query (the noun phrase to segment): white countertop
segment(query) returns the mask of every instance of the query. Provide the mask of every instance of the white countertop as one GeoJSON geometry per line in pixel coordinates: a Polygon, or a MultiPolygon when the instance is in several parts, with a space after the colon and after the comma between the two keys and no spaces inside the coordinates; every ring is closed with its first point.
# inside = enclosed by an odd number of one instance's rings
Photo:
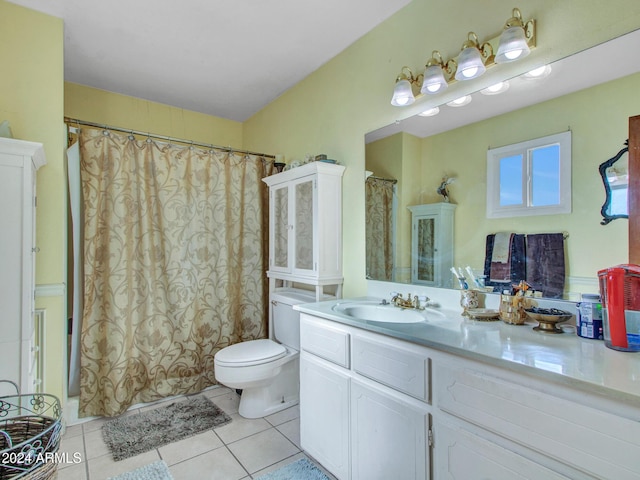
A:
{"type": "Polygon", "coordinates": [[[381,300],[373,297],[362,297],[355,299],[345,299],[297,305],[296,310],[347,325],[382,334],[475,360],[542,378],[637,405],[640,400],[640,353],[615,351],[607,348],[602,340],[589,340],[570,333],[557,334],[541,333],[532,329],[537,323],[528,323],[524,325],[510,325],[500,321],[481,321],[467,319],[461,315],[461,309],[437,309],[445,315],[430,322],[428,313],[426,322],[416,323],[388,323],[359,320],[332,309],[336,304],[357,301],[381,300]]]}

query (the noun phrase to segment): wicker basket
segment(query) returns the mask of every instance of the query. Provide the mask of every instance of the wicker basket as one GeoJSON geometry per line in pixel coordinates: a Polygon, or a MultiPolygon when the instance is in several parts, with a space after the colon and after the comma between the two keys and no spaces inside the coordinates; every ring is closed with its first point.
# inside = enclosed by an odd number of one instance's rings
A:
{"type": "Polygon", "coordinates": [[[11,479],[18,479],[40,480],[57,478],[57,470],[58,460],[55,455],[59,448],[61,433],[61,409],[59,400],[54,395],[42,394],[19,394],[12,396],[0,396],[0,480],[11,479]]]}

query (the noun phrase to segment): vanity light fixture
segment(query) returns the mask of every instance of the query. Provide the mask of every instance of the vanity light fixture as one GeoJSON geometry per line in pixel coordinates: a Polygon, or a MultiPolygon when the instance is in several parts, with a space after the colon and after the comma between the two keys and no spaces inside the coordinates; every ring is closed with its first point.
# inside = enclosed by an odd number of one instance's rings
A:
{"type": "Polygon", "coordinates": [[[463,43],[462,48],[457,60],[457,69],[455,75],[455,79],[459,81],[470,80],[479,77],[486,71],[485,62],[493,59],[493,50],[490,43],[486,42],[480,46],[477,35],[473,32],[469,32],[467,41],[463,43]]]}
{"type": "Polygon", "coordinates": [[[391,102],[392,105],[397,106],[406,106],[411,105],[416,100],[412,90],[412,84],[417,84],[419,81],[419,77],[414,77],[412,71],[407,66],[403,66],[400,73],[396,79],[393,95],[391,102]],[[409,75],[405,74],[405,70],[409,75]]]}
{"type": "Polygon", "coordinates": [[[460,97],[447,103],[448,106],[455,107],[459,107],[464,106],[470,103],[472,99],[471,95],[466,95],[462,97],[460,97]]]}
{"type": "Polygon", "coordinates": [[[438,114],[440,110],[439,111],[439,107],[436,106],[436,107],[431,108],[424,111],[418,114],[420,116],[426,117],[430,116],[434,116],[438,114]]]}
{"type": "MultiPolygon", "coordinates": [[[[475,32],[470,32],[457,57],[445,61],[438,50],[434,50],[431,57],[426,63],[424,73],[414,77],[410,69],[404,66],[396,80],[393,96],[391,102],[393,106],[404,106],[411,105],[418,98],[424,95],[438,94],[446,89],[450,83],[457,81],[467,81],[479,77],[490,67],[496,64],[505,63],[518,60],[525,57],[536,44],[535,20],[531,19],[525,22],[519,9],[515,7],[512,11],[512,17],[505,22],[501,35],[481,44],[475,32]],[[417,95],[413,92],[414,87],[420,91],[417,95]],[[498,45],[497,52],[494,56],[494,46],[498,45]]],[[[494,92],[490,90],[487,94],[499,93],[504,90],[494,92]]]]}
{"type": "Polygon", "coordinates": [[[501,34],[498,49],[495,58],[495,63],[499,64],[511,62],[526,57],[530,52],[529,41],[534,42],[535,28],[535,21],[533,20],[523,23],[521,12],[518,8],[514,8],[512,12],[512,16],[505,24],[503,33],[501,34]]]}
{"type": "Polygon", "coordinates": [[[486,95],[496,95],[505,92],[509,87],[509,81],[502,81],[488,87],[484,89],[480,90],[480,93],[486,95]]]}
{"type": "Polygon", "coordinates": [[[445,64],[441,56],[440,52],[436,50],[432,52],[432,58],[429,59],[426,64],[423,76],[423,81],[420,93],[425,94],[435,94],[440,92],[448,87],[448,79],[451,79],[456,68],[456,63],[454,60],[450,60],[445,64]],[[444,76],[446,72],[447,77],[444,76]]]}

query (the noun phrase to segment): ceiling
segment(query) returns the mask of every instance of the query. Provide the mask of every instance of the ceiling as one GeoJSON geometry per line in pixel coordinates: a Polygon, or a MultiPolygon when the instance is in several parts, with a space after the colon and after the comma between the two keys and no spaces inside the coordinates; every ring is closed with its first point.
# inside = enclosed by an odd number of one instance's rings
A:
{"type": "Polygon", "coordinates": [[[440,111],[437,115],[429,117],[413,116],[366,134],[366,144],[397,133],[404,132],[422,138],[440,133],[561,96],[635,73],[640,72],[640,56],[637,51],[640,40],[640,29],[627,34],[567,57],[551,64],[551,73],[545,78],[534,80],[517,77],[509,80],[510,85],[507,91],[498,95],[487,96],[477,92],[473,94],[471,103],[461,107],[440,106],[440,111]]]}
{"type": "Polygon", "coordinates": [[[8,0],[13,3],[64,19],[64,76],[67,81],[237,121],[244,121],[327,62],[369,31],[407,4],[411,0],[274,0],[268,1],[222,0],[8,0]]]}

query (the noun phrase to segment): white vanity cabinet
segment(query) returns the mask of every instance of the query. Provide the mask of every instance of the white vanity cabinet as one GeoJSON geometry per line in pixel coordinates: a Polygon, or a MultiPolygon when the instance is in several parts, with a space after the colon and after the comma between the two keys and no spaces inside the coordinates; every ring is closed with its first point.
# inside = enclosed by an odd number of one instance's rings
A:
{"type": "Polygon", "coordinates": [[[425,480],[429,478],[430,465],[429,444],[430,407],[428,400],[430,390],[429,371],[430,360],[419,347],[337,324],[302,313],[301,318],[300,428],[302,448],[340,480],[385,480],[395,478],[406,480],[425,480]]]}
{"type": "Polygon", "coordinates": [[[323,285],[338,285],[338,290],[343,283],[342,265],[342,175],[346,167],[317,161],[264,178],[263,181],[269,186],[269,269],[267,273],[273,286],[274,280],[279,279],[288,282],[298,282],[316,286],[317,298],[321,298],[323,285]]]}
{"type": "MultiPolygon", "coordinates": [[[[467,480],[510,480],[515,479],[548,480],[571,479],[640,480],[640,405],[633,397],[610,395],[561,376],[557,379],[548,371],[536,372],[535,368],[498,359],[469,358],[467,353],[459,355],[447,348],[428,347],[371,331],[366,323],[360,328],[321,317],[328,307],[303,306],[301,316],[301,444],[304,449],[341,480],[404,479],[467,480]]],[[[608,354],[627,355],[619,352],[605,352],[605,358],[616,358],[608,354]]]]}
{"type": "Polygon", "coordinates": [[[34,339],[35,243],[35,190],[37,169],[46,163],[42,144],[0,137],[0,223],[2,227],[0,238],[0,304],[2,308],[2,314],[0,318],[0,379],[15,381],[23,394],[37,391],[36,379],[34,373],[36,347],[34,339]]]}
{"type": "Polygon", "coordinates": [[[451,287],[451,275],[450,270],[453,265],[454,251],[453,243],[454,239],[454,214],[456,205],[442,202],[441,203],[417,205],[408,207],[412,214],[411,251],[411,283],[415,284],[442,287],[451,287]]]}

